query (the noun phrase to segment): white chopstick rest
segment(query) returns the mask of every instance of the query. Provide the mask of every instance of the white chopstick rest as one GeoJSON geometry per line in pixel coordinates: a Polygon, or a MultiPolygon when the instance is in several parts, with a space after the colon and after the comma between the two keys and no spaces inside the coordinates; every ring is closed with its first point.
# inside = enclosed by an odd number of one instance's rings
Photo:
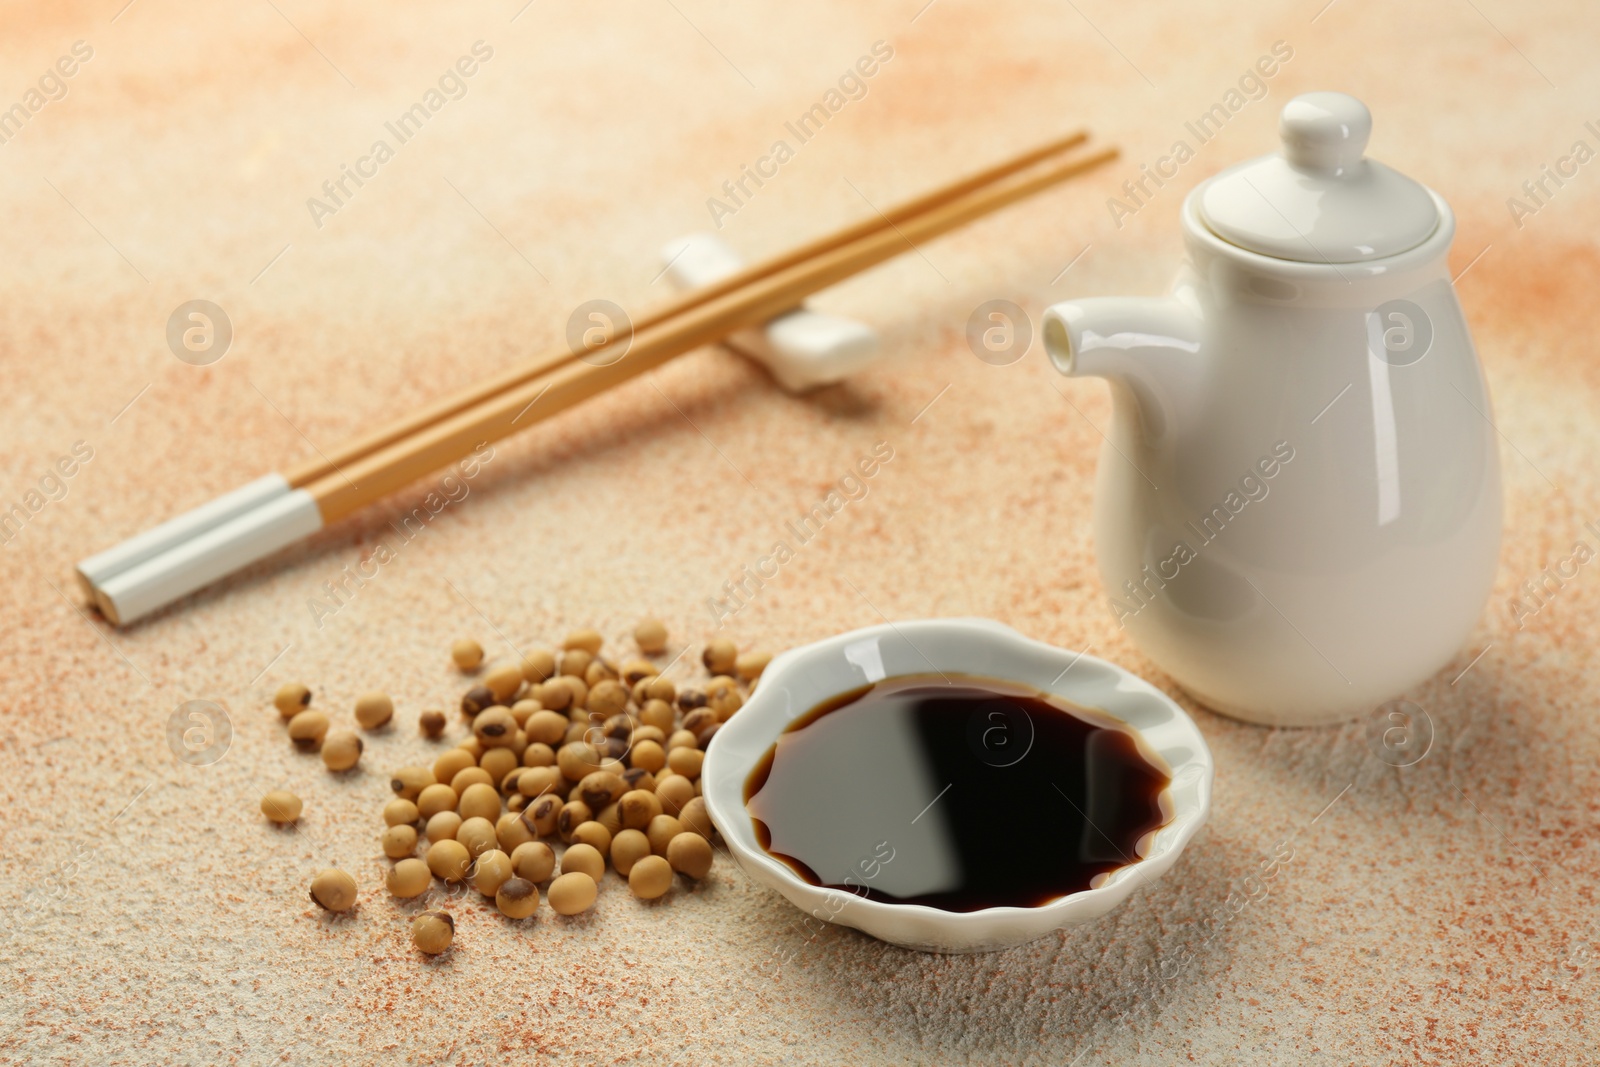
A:
{"type": "Polygon", "coordinates": [[[116,625],[126,625],[319,530],[324,522],[314,498],[305,489],[289,490],[285,492],[134,565],[94,585],[93,594],[102,612],[116,625]]]}
{"type": "Polygon", "coordinates": [[[114,576],[158,555],[204,532],[291,491],[289,483],[279,474],[273,473],[262,477],[81,561],[76,568],[80,583],[90,596],[114,576]]]}
{"type": "MultiPolygon", "coordinates": [[[[721,342],[763,364],[784,389],[800,392],[841,381],[877,358],[879,344],[877,333],[870,327],[850,319],[806,309],[802,307],[769,320],[763,327],[737,331],[721,342]]],[[[680,289],[692,289],[714,283],[736,272],[743,264],[737,254],[716,236],[700,232],[673,240],[661,252],[669,279],[680,289]]]]}

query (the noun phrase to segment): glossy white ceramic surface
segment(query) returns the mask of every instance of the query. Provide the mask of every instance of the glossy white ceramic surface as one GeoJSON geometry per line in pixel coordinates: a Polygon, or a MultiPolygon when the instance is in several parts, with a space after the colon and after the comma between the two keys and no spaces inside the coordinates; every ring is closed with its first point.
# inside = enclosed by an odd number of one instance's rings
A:
{"type": "Polygon", "coordinates": [[[1281,153],[1260,157],[1219,173],[1197,192],[1201,219],[1219,236],[1234,245],[1272,257],[1318,263],[1361,262],[1392,256],[1418,246],[1433,233],[1440,219],[1431,196],[1421,184],[1376,161],[1362,158],[1373,122],[1367,108],[1353,96],[1334,92],[1313,92],[1288,101],[1280,116],[1281,153]]]}
{"type": "Polygon", "coordinates": [[[1222,241],[1201,218],[1202,185],[1183,204],[1187,260],[1169,297],[1072,301],[1054,306],[1045,315],[1044,340],[1062,373],[1105,377],[1112,385],[1115,415],[1098,467],[1094,529],[1099,568],[1117,621],[1161,668],[1207,705],[1245,720],[1274,725],[1312,725],[1366,713],[1442,669],[1461,649],[1485,604],[1496,571],[1501,529],[1501,493],[1497,441],[1483,375],[1447,269],[1454,219],[1445,201],[1430,192],[1438,222],[1425,242],[1397,255],[1362,263],[1312,263],[1270,258],[1222,241]]]}
{"type": "Polygon", "coordinates": [[[968,952],[1006,948],[1037,938],[1058,928],[1092,921],[1165,872],[1204,822],[1209,811],[1213,766],[1206,743],[1190,717],[1164,693],[1123,669],[1095,658],[1034,641],[999,623],[979,618],[897,622],[858,630],[783,653],[770,663],[745,707],[719,729],[709,746],[701,781],[709,813],[742,869],[817,919],[842,924],[903,947],[940,952],[968,952]],[[1169,822],[1147,840],[1142,859],[1109,875],[1100,885],[1035,908],[998,907],[963,913],[866,899],[852,893],[812,886],[760,847],[744,803],[744,787],[751,771],[792,721],[828,699],[885,677],[939,673],[970,674],[1019,682],[1111,715],[1136,729],[1147,752],[1162,760],[1171,774],[1169,822]]]}

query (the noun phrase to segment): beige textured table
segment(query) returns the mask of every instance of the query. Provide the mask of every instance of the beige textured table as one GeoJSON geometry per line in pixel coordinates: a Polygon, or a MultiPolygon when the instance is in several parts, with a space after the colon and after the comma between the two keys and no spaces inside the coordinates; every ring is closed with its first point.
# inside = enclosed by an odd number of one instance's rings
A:
{"type": "Polygon", "coordinates": [[[1,1060],[13,1063],[1529,1063],[1592,1063],[1599,1052],[1596,670],[1587,654],[1600,604],[1600,562],[1589,559],[1533,612],[1518,591],[1600,538],[1597,451],[1600,150],[1600,23],[1580,0],[1181,4],[893,3],[374,4],[337,13],[300,0],[13,4],[1,45],[0,178],[0,504],[15,517],[0,553],[7,619],[0,641],[1,1060]],[[880,441],[894,457],[726,626],[743,645],[777,649],[883,618],[979,614],[1122,663],[1171,688],[1119,633],[1099,591],[1088,538],[1091,471],[1110,408],[1103,385],[1057,378],[1036,347],[1010,367],[980,363],[962,333],[978,303],[1009,298],[1034,314],[1065,295],[1159,292],[1177,263],[1179,200],[1204,175],[1273,147],[1277,107],[1296,91],[1355,91],[1376,113],[1372,153],[1443,192],[1460,216],[1454,266],[1492,387],[1505,464],[1507,533],[1498,585],[1478,631],[1452,667],[1411,693],[1435,731],[1429,755],[1403,770],[1376,758],[1366,722],[1307,732],[1254,729],[1191,707],[1218,760],[1213,818],[1169,876],[1096,925],[1001,954],[949,958],[901,952],[844,929],[803,930],[798,912],[721,861],[706,884],[646,907],[610,878],[591,917],[511,924],[470,905],[447,958],[421,960],[382,885],[376,830],[386,768],[430,757],[415,716],[459,697],[447,642],[471,632],[498,656],[590,623],[619,640],[646,610],[668,619],[680,644],[713,632],[709,603],[880,441]],[[656,250],[680,232],[713,227],[747,255],[781,248],[1079,122],[1126,147],[1116,167],[930,245],[826,294],[819,304],[881,328],[885,360],[850,384],[797,400],[727,352],[706,349],[497,449],[482,473],[341,605],[325,592],[376,551],[432,482],[125,633],[84,615],[70,568],[83,555],[550,342],[584,299],[644,307],[666,296],[656,250]],[[288,747],[268,697],[288,679],[304,679],[342,720],[358,691],[386,686],[400,701],[396,729],[371,739],[361,773],[337,779],[288,747]],[[219,763],[186,767],[168,751],[167,718],[191,698],[224,703],[234,736],[219,763]],[[225,358],[193,367],[168,350],[167,317],[192,298],[217,302],[234,326],[225,358]],[[893,51],[804,143],[787,129],[880,40],[893,51]],[[333,863],[361,877],[360,910],[330,922],[304,896],[311,871],[333,863]],[[1118,190],[1185,139],[1195,151],[1172,180],[1131,202],[1118,190]],[[307,800],[298,832],[265,826],[256,800],[278,786],[307,800]],[[1203,145],[1184,124],[1230,99],[1240,105],[1203,145]],[[1241,888],[1262,859],[1292,853],[1262,897],[1241,888]],[[1290,53],[1260,85],[1240,79],[1279,41],[1290,53]],[[769,176],[729,198],[746,165],[769,176]],[[480,42],[470,77],[444,78],[480,42]]]}

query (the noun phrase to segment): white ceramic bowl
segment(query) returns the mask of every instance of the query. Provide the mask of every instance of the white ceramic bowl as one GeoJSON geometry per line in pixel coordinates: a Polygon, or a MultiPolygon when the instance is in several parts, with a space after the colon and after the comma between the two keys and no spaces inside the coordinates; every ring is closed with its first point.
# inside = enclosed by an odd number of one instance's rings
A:
{"type": "Polygon", "coordinates": [[[1207,818],[1214,763],[1202,736],[1189,716],[1163,692],[1121,668],[1095,658],[1030,640],[1007,626],[983,618],[900,622],[865,628],[785,652],[771,661],[747,704],[715,733],[701,775],[708,812],[739,863],[748,873],[818,919],[850,926],[898,946],[936,952],[970,952],[1007,948],[1101,916],[1143,885],[1164,873],[1207,818]],[[1021,683],[1103,712],[1136,728],[1146,745],[1168,765],[1171,820],[1147,840],[1143,857],[1105,877],[1098,886],[1031,908],[997,907],[965,912],[883,902],[809,884],[761,848],[744,803],[744,787],[750,772],[791,722],[827,699],[889,676],[959,673],[1021,683]]]}

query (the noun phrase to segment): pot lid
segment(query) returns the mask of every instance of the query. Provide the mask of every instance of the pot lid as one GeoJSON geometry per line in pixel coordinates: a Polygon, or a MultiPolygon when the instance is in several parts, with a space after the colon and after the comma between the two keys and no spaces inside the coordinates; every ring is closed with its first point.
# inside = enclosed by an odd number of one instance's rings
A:
{"type": "Polygon", "coordinates": [[[1355,97],[1337,92],[1314,92],[1294,97],[1280,113],[1281,154],[1259,157],[1218,174],[1200,191],[1199,210],[1210,229],[1224,240],[1259,254],[1300,262],[1353,263],[1395,255],[1422,244],[1436,229],[1439,215],[1433,198],[1421,184],[1363,155],[1371,129],[1371,112],[1355,97]]]}

